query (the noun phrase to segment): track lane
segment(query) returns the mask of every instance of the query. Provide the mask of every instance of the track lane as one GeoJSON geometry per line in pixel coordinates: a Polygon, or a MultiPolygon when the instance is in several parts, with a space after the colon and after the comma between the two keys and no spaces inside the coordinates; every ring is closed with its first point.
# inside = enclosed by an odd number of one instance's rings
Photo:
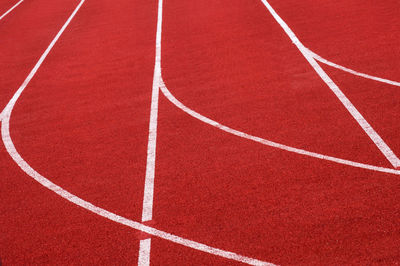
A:
{"type": "Polygon", "coordinates": [[[210,118],[231,127],[247,133],[291,146],[346,159],[383,166],[391,166],[371,141],[359,127],[348,112],[321,80],[270,15],[262,4],[239,1],[230,4],[218,3],[199,3],[187,2],[178,8],[176,3],[169,1],[165,6],[165,20],[163,34],[163,77],[173,95],[189,107],[210,118]],[[188,26],[179,28],[183,24],[188,26]]]}
{"type": "Polygon", "coordinates": [[[15,91],[21,84],[43,52],[47,47],[76,5],[79,2],[75,0],[59,1],[61,0],[51,1],[40,0],[38,1],[26,1],[19,6],[13,12],[9,14],[7,20],[1,21],[0,26],[0,42],[1,46],[0,53],[0,89],[0,109],[2,110],[15,91]]]}
{"type": "MultiPolygon", "coordinates": [[[[221,240],[215,240],[220,242],[218,242],[219,246],[228,246],[233,249],[244,246],[244,244],[240,244],[236,243],[237,239],[233,238],[232,243],[228,243],[228,244],[222,242],[224,238],[222,237],[226,236],[226,235],[231,236],[230,232],[229,232],[225,235],[223,235],[226,233],[227,229],[223,229],[222,236],[221,240]]],[[[386,250],[383,251],[376,255],[376,256],[378,260],[383,261],[390,262],[390,259],[385,259],[385,256],[391,256],[396,259],[396,253],[393,252],[393,247],[392,249],[386,250]]],[[[381,230],[384,230],[388,228],[390,229],[390,227],[393,223],[393,221],[391,220],[385,222],[380,221],[377,217],[373,216],[373,221],[377,223],[382,224],[384,223],[384,226],[379,228],[379,229],[384,228],[381,230]]],[[[384,199],[388,201],[389,202],[382,202],[382,200],[377,203],[371,207],[372,206],[367,206],[367,207],[362,210],[364,210],[368,209],[368,207],[372,208],[376,208],[382,205],[389,203],[391,203],[391,201],[396,201],[398,202],[396,198],[391,195],[392,196],[388,199],[384,199]]],[[[173,219],[176,219],[180,217],[175,217],[168,214],[169,209],[168,208],[160,210],[159,211],[160,215],[169,221],[173,219]],[[170,218],[165,218],[167,216],[170,218]]],[[[204,139],[204,135],[205,134],[200,132],[197,127],[193,127],[196,128],[192,132],[188,134],[199,135],[202,140],[206,139],[205,137],[204,139]]],[[[385,187],[383,191],[387,193],[389,188],[393,186],[394,186],[395,188],[397,183],[393,183],[389,182],[381,185],[385,187]]],[[[388,215],[390,216],[392,213],[393,209],[389,209],[391,210],[386,210],[381,212],[381,213],[378,213],[378,215],[382,215],[383,214],[384,217],[388,215]]],[[[381,238],[375,242],[384,241],[387,243],[391,241],[393,242],[394,237],[396,237],[395,235],[391,237],[389,235],[389,241],[388,241],[383,238],[381,238]]],[[[203,236],[205,231],[199,233],[199,238],[209,239],[206,241],[213,243],[216,243],[212,241],[207,241],[211,239],[207,236],[203,236]]],[[[376,190],[372,189],[373,193],[377,193],[376,192],[377,189],[378,191],[377,195],[373,195],[378,198],[381,196],[379,190],[383,188],[377,188],[376,190]]],[[[167,111],[167,112],[166,116],[171,115],[172,112],[172,120],[176,119],[177,115],[174,115],[172,111],[167,111]]],[[[367,192],[363,190],[360,191],[356,191],[360,193],[355,196],[355,197],[360,196],[358,195],[364,196],[368,193],[367,192]]],[[[176,126],[168,129],[171,130],[167,132],[173,132],[172,129],[177,129],[182,130],[174,123],[172,124],[176,126]]],[[[341,260],[345,261],[346,257],[349,254],[344,254],[343,257],[339,257],[337,261],[341,260]]],[[[188,163],[189,167],[190,170],[192,166],[194,170],[195,168],[196,170],[197,165],[190,165],[193,162],[189,162],[191,163],[188,163]]],[[[168,171],[171,171],[171,166],[169,166],[164,168],[164,170],[167,169],[164,173],[168,173],[168,171]]],[[[363,225],[364,220],[358,221],[359,225],[360,224],[368,228],[365,224],[363,225]]],[[[313,256],[308,253],[305,257],[306,257],[305,260],[310,259],[306,256],[312,257],[313,256]]],[[[338,221],[339,225],[342,226],[346,221],[345,222],[341,221],[338,221]]],[[[374,243],[378,248],[380,247],[382,243],[377,243],[379,244],[374,243]]],[[[362,252],[367,252],[370,247],[371,246],[367,246],[367,248],[362,252]]],[[[174,144],[173,139],[172,142],[167,144],[173,146],[174,144]]],[[[191,123],[184,122],[181,124],[186,125],[190,124],[191,123]]],[[[196,144],[193,146],[198,147],[202,148],[201,147],[201,145],[196,144]]],[[[167,176],[173,176],[173,172],[169,172],[169,175],[167,176]]],[[[228,175],[230,177],[234,176],[234,172],[228,175]]],[[[185,252],[179,251],[178,254],[185,254],[185,252]]],[[[168,201],[169,200],[173,199],[173,197],[167,197],[168,201]]],[[[184,231],[186,230],[190,230],[191,229],[182,228],[184,229],[180,228],[184,231]]],[[[209,204],[208,206],[206,202],[205,207],[206,208],[210,207],[209,204]]],[[[179,142],[184,142],[184,138],[183,138],[179,140],[181,141],[179,142]]],[[[189,159],[192,154],[191,152],[187,158],[189,159]]],[[[222,187],[216,187],[215,190],[218,190],[222,187]]],[[[186,167],[181,165],[184,169],[188,169],[187,166],[186,167]]],[[[194,206],[189,204],[189,209],[194,206]]],[[[261,171],[266,170],[262,166],[261,171]]],[[[326,229],[320,229],[320,227],[317,231],[319,230],[323,231],[326,229]]],[[[284,256],[283,256],[285,260],[286,259],[290,260],[290,257],[289,259],[284,256]]],[[[189,223],[188,227],[190,228],[191,225],[194,225],[189,223]]],[[[206,224],[209,222],[208,220],[203,223],[206,224]]],[[[201,149],[196,150],[201,153],[201,149]]],[[[190,171],[186,172],[186,173],[190,175],[190,171]]],[[[322,252],[327,252],[323,248],[322,252]]],[[[243,250],[247,252],[246,248],[243,249],[243,250]]],[[[181,229],[175,228],[177,231],[181,229]]],[[[364,230],[368,232],[372,230],[364,230]]],[[[199,261],[203,261],[202,257],[199,261]]],[[[190,141],[189,140],[186,144],[190,143],[190,141]]],[[[182,168],[177,169],[182,171],[182,168]]],[[[241,247],[237,250],[242,250],[241,247]]],[[[260,251],[253,252],[259,254],[256,252],[262,252],[260,251]]],[[[221,165],[224,163],[220,161],[221,165]]],[[[234,222],[236,218],[238,217],[234,217],[234,222]]],[[[166,226],[170,228],[167,229],[173,228],[172,227],[166,226]]],[[[237,183],[236,185],[232,185],[234,186],[238,186],[237,183]]],[[[214,138],[214,135],[210,136],[214,138]]],[[[168,158],[168,159],[172,158],[172,156],[168,158]]],[[[206,164],[202,166],[206,167],[206,164]]],[[[182,202],[186,200],[182,199],[182,202]]],[[[251,202],[247,202],[248,205],[251,202]]],[[[203,206],[204,205],[199,206],[202,208],[203,206]]],[[[235,211],[239,211],[236,208],[235,211]]],[[[347,209],[345,210],[341,210],[343,211],[347,211],[347,209]]],[[[356,232],[355,234],[359,233],[361,232],[356,232]]],[[[276,254],[272,255],[276,257],[276,254]]],[[[214,262],[216,261],[214,260],[210,260],[214,262]]],[[[368,190],[369,187],[365,188],[368,190]]],[[[201,216],[195,216],[198,217],[203,217],[201,216]]],[[[172,106],[171,108],[176,108],[172,106]]],[[[345,253],[342,249],[341,251],[345,253]]],[[[278,254],[277,258],[278,256],[279,257],[280,254],[278,254]]],[[[165,100],[164,98],[164,102],[165,104],[165,100]]],[[[334,222],[330,224],[334,224],[334,222]]],[[[191,119],[190,116],[189,119],[191,119]]],[[[228,157],[229,156],[225,157],[228,158],[228,157]]],[[[174,184],[171,185],[174,186],[174,184]]],[[[202,193],[202,191],[199,192],[202,193]]],[[[351,194],[350,191],[349,194],[351,194]]],[[[396,206],[393,207],[396,208],[396,206]]],[[[171,209],[174,210],[174,208],[171,209]]],[[[174,212],[171,213],[174,214],[174,212]]],[[[197,232],[194,233],[197,234],[197,232]]],[[[360,247],[363,248],[363,246],[360,247]]],[[[277,261],[278,261],[278,257],[277,259],[277,261]]],[[[204,133],[207,134],[209,133],[204,133]]],[[[179,165],[179,160],[178,163],[179,165]]],[[[236,216],[238,215],[233,215],[236,216]]],[[[394,217],[389,217],[392,218],[394,217]]],[[[175,248],[178,249],[180,248],[175,248]]],[[[268,259],[269,261],[269,256],[268,259]]]]}
{"type": "Polygon", "coordinates": [[[320,1],[316,2],[311,0],[301,1],[283,1],[271,0],[270,3],[297,34],[305,46],[321,56],[338,64],[343,65],[361,72],[393,80],[400,80],[400,74],[398,68],[398,62],[400,54],[400,41],[398,37],[400,30],[400,20],[398,14],[400,7],[399,1],[393,0],[381,2],[353,0],[347,1],[343,0],[335,1],[320,1]]]}
{"type": "Polygon", "coordinates": [[[10,3],[2,3],[6,6],[0,6],[0,20],[4,19],[4,18],[8,15],[24,1],[25,0],[19,0],[18,2],[12,3],[10,4],[14,4],[11,6],[9,6],[10,3]],[[8,8],[6,9],[4,11],[4,8],[8,8]]]}
{"type": "Polygon", "coordinates": [[[24,264],[28,263],[35,264],[79,264],[124,263],[135,259],[138,249],[140,234],[94,216],[71,205],[66,206],[64,201],[26,176],[11,159],[1,144],[0,155],[0,168],[3,183],[1,197],[1,225],[3,238],[0,245],[1,261],[7,264],[24,264]],[[102,255],[109,254],[106,258],[102,255]]]}

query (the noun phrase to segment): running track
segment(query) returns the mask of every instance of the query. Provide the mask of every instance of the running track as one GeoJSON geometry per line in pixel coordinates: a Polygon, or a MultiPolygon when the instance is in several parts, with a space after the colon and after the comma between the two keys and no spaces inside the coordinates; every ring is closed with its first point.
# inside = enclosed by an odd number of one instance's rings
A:
{"type": "Polygon", "coordinates": [[[353,0],[324,1],[232,0],[213,1],[77,0],[5,0],[0,3],[0,100],[2,145],[0,149],[1,203],[0,259],[5,265],[47,264],[232,265],[240,264],[319,265],[355,264],[391,265],[400,263],[400,159],[400,73],[399,2],[392,0],[378,2],[353,0]]]}

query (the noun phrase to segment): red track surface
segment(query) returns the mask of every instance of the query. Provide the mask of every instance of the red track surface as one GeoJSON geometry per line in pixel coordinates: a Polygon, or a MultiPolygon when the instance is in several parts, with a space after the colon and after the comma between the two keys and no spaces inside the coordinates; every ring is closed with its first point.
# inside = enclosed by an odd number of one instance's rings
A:
{"type": "MultiPolygon", "coordinates": [[[[264,261],[283,265],[400,264],[400,175],[380,173],[309,157],[270,147],[229,134],[195,119],[177,108],[160,93],[159,101],[153,220],[145,224],[169,233],[214,247],[264,261]]],[[[33,169],[67,191],[106,210],[140,223],[141,218],[155,52],[157,16],[157,1],[133,0],[128,1],[86,0],[15,105],[10,122],[11,136],[17,150],[33,169]]],[[[313,69],[259,0],[190,1],[164,0],[162,35],[162,74],[166,85],[173,95],[191,109],[222,124],[255,136],[309,151],[390,169],[391,165],[313,69]]],[[[1,202],[0,207],[0,258],[5,265],[24,264],[137,264],[140,240],[150,236],[77,207],[39,184],[21,170],[2,145],[0,149],[1,202]]],[[[284,1],[270,0],[271,4],[306,47],[325,58],[361,72],[399,81],[400,33],[397,1],[284,1]]],[[[0,112],[4,108],[77,5],[79,0],[60,1],[26,0],[0,22],[0,112]]],[[[321,64],[323,68],[396,154],[400,156],[400,88],[355,76],[321,64]]],[[[151,265],[232,265],[236,262],[176,244],[152,236],[151,265]]],[[[0,16],[17,2],[8,0],[0,3],[0,16]]]]}

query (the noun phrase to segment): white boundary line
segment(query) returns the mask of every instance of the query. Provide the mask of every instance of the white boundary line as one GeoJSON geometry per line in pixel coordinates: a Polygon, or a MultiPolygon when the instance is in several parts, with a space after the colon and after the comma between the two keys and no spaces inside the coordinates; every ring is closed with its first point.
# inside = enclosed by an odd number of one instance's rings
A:
{"type": "Polygon", "coordinates": [[[292,41],[303,55],[317,73],[321,78],[328,86],[341,102],[361,127],[375,144],[382,153],[392,165],[396,168],[400,167],[400,160],[394,153],[391,149],[378,134],[355,107],[350,101],[343,93],[340,89],[324,71],[316,61],[312,55],[304,45],[300,41],[289,27],[275,11],[269,3],[265,0],[261,0],[261,1],[292,41]]]}
{"type": "Polygon", "coordinates": [[[148,238],[140,240],[139,250],[138,261],[138,266],[149,266],[150,264],[151,245],[151,238],[148,238]]]}
{"type": "MultiPolygon", "coordinates": [[[[152,91],[151,106],[149,126],[149,130],[147,154],[146,172],[145,181],[142,214],[142,222],[144,222],[152,220],[154,195],[155,164],[156,158],[157,125],[158,114],[159,92],[161,73],[161,43],[162,21],[162,13],[163,1],[159,0],[158,3],[157,29],[156,34],[156,42],[155,63],[154,67],[152,91]]],[[[139,257],[138,264],[140,266],[146,266],[150,265],[150,258],[151,238],[140,241],[139,257]]]]}
{"type": "Polygon", "coordinates": [[[7,15],[14,9],[24,1],[25,0],[21,0],[17,3],[2,15],[0,16],[0,20],[1,20],[7,15]]]}
{"type": "MultiPolygon", "coordinates": [[[[74,195],[55,184],[48,179],[41,175],[30,166],[21,156],[17,151],[10,135],[10,122],[12,111],[18,99],[37,71],[59,38],[85,1],[81,1],[45,51],[23,83],[11,99],[3,111],[0,115],[2,140],[7,151],[10,156],[19,167],[28,175],[43,186],[54,192],[58,195],[72,203],[98,215],[118,223],[148,234],[154,236],[191,248],[207,253],[225,258],[252,265],[269,265],[273,266],[274,264],[252,258],[228,251],[216,248],[197,242],[177,236],[161,230],[156,229],[118,215],[96,206],[74,195]]],[[[145,241],[142,245],[147,245],[145,241]]]]}
{"type": "Polygon", "coordinates": [[[168,100],[181,110],[193,117],[205,123],[215,127],[221,130],[239,137],[251,140],[267,146],[268,146],[295,153],[315,158],[329,161],[341,164],[364,169],[397,175],[400,175],[400,170],[398,170],[361,163],[348,160],[325,155],[296,148],[282,144],[258,137],[233,129],[227,126],[221,124],[213,120],[202,115],[191,109],[186,106],[173,96],[164,83],[164,82],[161,78],[161,90],[168,100]]]}
{"type": "Polygon", "coordinates": [[[328,60],[315,53],[309,49],[305,47],[307,51],[313,58],[322,63],[351,74],[365,78],[395,86],[400,87],[400,82],[390,80],[370,75],[353,70],[343,66],[339,65],[328,60]]]}

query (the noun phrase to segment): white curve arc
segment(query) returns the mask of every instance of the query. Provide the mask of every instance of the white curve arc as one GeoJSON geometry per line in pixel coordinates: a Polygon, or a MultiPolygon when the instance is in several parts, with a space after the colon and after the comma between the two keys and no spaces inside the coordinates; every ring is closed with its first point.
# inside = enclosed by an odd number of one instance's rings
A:
{"type": "Polygon", "coordinates": [[[400,160],[397,156],[368,122],[334,82],[321,67],[314,58],[308,51],[295,34],[286,23],[276,12],[268,2],[267,0],[261,0],[261,1],[276,21],[281,27],[294,44],[309,63],[314,70],[335,95],[342,104],[355,120],[377,147],[390,163],[392,164],[394,168],[400,167],[400,160]]]}
{"type": "Polygon", "coordinates": [[[148,234],[154,236],[191,248],[228,259],[252,265],[274,265],[274,264],[237,254],[237,253],[227,251],[209,246],[204,244],[180,237],[158,229],[148,226],[113,213],[94,205],[72,194],[41,175],[30,166],[21,156],[16,149],[11,138],[9,129],[10,113],[4,117],[2,121],[1,133],[3,142],[7,151],[11,157],[24,172],[45,187],[54,192],[63,198],[77,205],[98,215],[113,221],[148,234]]]}
{"type": "Polygon", "coordinates": [[[81,1],[77,6],[65,23],[59,31],[51,42],[50,44],[45,51],[41,56],[35,65],[22,84],[17,91],[16,91],[11,99],[3,110],[0,115],[0,119],[3,120],[8,116],[9,117],[11,113],[13,107],[20,96],[26,87],[32,79],[54,46],[69,24],[85,1],[86,0],[81,0],[81,1]]]}
{"type": "Polygon", "coordinates": [[[251,265],[263,265],[274,266],[274,264],[245,256],[232,252],[216,248],[194,241],[177,236],[169,233],[140,223],[115,214],[82,199],[50,181],[50,180],[41,175],[30,166],[21,156],[17,151],[10,135],[10,120],[13,109],[17,101],[24,90],[34,76],[53,47],[85,1],[81,0],[71,15],[42,55],[32,70],[23,83],[8,103],[0,115],[1,127],[1,134],[3,143],[9,155],[20,168],[28,175],[43,186],[70,202],[98,215],[118,223],[162,239],[207,253],[251,265]]]}
{"type": "MultiPolygon", "coordinates": [[[[152,220],[153,213],[154,195],[155,170],[156,154],[157,132],[159,98],[159,88],[161,73],[161,42],[162,20],[162,14],[163,0],[159,0],[158,4],[157,25],[156,36],[155,58],[153,78],[150,113],[147,152],[146,169],[144,191],[142,209],[142,222],[144,222],[152,220]]],[[[138,266],[150,266],[151,238],[140,240],[138,266]]]]}
{"type": "Polygon", "coordinates": [[[396,170],[391,168],[380,167],[339,158],[308,151],[302,149],[296,148],[275,142],[255,136],[242,132],[221,124],[218,122],[204,116],[189,108],[173,96],[164,83],[163,79],[161,79],[161,90],[165,97],[172,103],[177,107],[186,113],[195,118],[203,122],[219,129],[226,132],[237,136],[243,138],[257,142],[262,144],[268,146],[295,153],[315,158],[329,161],[341,164],[364,169],[397,175],[400,175],[400,170],[396,170]]]}
{"type": "MultiPolygon", "coordinates": [[[[275,265],[270,263],[251,258],[208,246],[194,241],[182,238],[128,219],[98,207],[72,194],[48,180],[33,169],[20,155],[17,151],[13,143],[10,135],[9,124],[13,107],[23,91],[33,77],[40,66],[54,45],[85,0],[82,0],[54,39],[39,60],[22,85],[14,95],[0,115],[0,120],[2,123],[1,132],[3,142],[7,151],[11,157],[22,170],[43,186],[54,192],[63,198],[83,208],[108,219],[135,229],[166,240],[205,252],[252,265],[275,265]]],[[[241,132],[222,125],[195,112],[185,106],[177,100],[169,92],[162,81],[161,89],[164,94],[169,100],[175,99],[173,103],[187,113],[208,124],[212,125],[232,134],[242,137],[273,147],[312,157],[372,170],[399,175],[400,171],[350,161],[307,151],[291,147],[270,141],[241,132]]]]}
{"type": "Polygon", "coordinates": [[[1,20],[6,16],[13,10],[23,2],[25,0],[21,0],[17,3],[2,15],[0,16],[0,20],[1,20]]]}
{"type": "Polygon", "coordinates": [[[354,75],[379,82],[384,83],[395,86],[400,87],[400,82],[390,80],[375,76],[370,75],[356,71],[352,69],[339,65],[328,60],[322,57],[309,49],[305,47],[309,54],[310,53],[313,58],[322,63],[328,65],[332,67],[354,75]]]}

